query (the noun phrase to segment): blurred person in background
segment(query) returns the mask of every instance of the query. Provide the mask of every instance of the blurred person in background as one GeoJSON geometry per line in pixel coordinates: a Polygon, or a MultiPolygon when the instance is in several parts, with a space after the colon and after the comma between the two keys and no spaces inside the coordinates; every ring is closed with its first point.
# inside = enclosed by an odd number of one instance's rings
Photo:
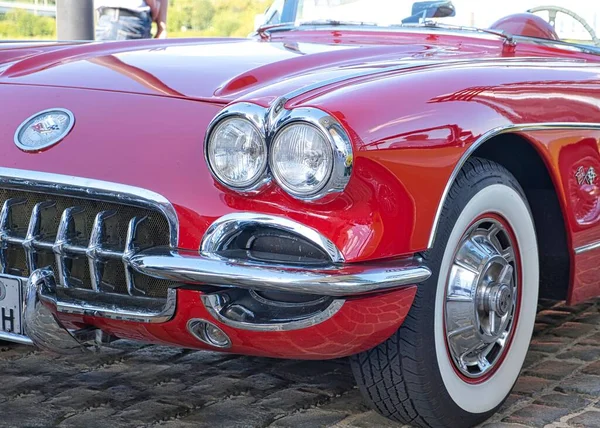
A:
{"type": "Polygon", "coordinates": [[[96,26],[95,39],[100,41],[107,40],[145,39],[152,38],[152,23],[156,21],[157,27],[157,31],[154,38],[166,38],[167,34],[166,20],[167,18],[168,0],[95,0],[95,7],[99,15],[96,26]]]}

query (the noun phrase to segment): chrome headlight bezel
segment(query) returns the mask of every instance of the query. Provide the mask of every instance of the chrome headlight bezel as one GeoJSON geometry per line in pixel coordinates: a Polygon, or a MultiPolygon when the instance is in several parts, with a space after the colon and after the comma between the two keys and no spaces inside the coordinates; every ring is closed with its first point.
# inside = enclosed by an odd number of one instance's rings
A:
{"type": "Polygon", "coordinates": [[[206,163],[213,177],[222,185],[227,188],[237,192],[250,194],[259,192],[271,180],[268,168],[268,147],[265,130],[265,120],[264,109],[254,104],[246,103],[239,103],[223,109],[211,122],[207,130],[204,142],[204,155],[206,163]],[[265,149],[265,158],[262,162],[262,167],[260,172],[252,182],[246,185],[236,186],[222,179],[212,164],[210,157],[211,137],[218,126],[228,120],[235,118],[247,121],[253,127],[260,137],[265,149]]]}
{"type": "Polygon", "coordinates": [[[285,111],[278,117],[274,124],[275,132],[270,140],[269,153],[269,166],[274,178],[278,185],[294,198],[305,201],[313,201],[321,199],[330,194],[340,192],[344,190],[350,179],[353,163],[352,145],[348,136],[337,120],[323,111],[313,108],[299,108],[285,111]],[[275,172],[272,146],[280,134],[290,126],[296,124],[302,124],[314,127],[329,144],[332,158],[328,176],[323,183],[312,192],[307,194],[303,194],[296,192],[288,186],[284,182],[275,172]]]}
{"type": "Polygon", "coordinates": [[[282,101],[276,101],[271,109],[267,109],[255,104],[243,102],[234,104],[225,108],[211,121],[206,134],[204,146],[204,153],[206,162],[214,178],[225,187],[242,194],[255,194],[261,192],[270,182],[275,181],[287,193],[296,199],[309,202],[322,200],[329,195],[340,193],[346,188],[351,176],[353,165],[353,150],[351,140],[342,125],[331,115],[319,109],[310,107],[301,107],[289,110],[282,108],[282,101]],[[279,133],[294,123],[306,124],[316,128],[330,145],[332,154],[332,163],[328,179],[324,179],[324,184],[309,194],[299,194],[286,186],[273,172],[272,163],[272,145],[279,133]],[[210,162],[208,150],[211,136],[216,126],[224,120],[236,116],[251,122],[264,140],[267,150],[267,165],[258,179],[250,185],[243,188],[231,186],[221,180],[215,172],[210,162]]]}

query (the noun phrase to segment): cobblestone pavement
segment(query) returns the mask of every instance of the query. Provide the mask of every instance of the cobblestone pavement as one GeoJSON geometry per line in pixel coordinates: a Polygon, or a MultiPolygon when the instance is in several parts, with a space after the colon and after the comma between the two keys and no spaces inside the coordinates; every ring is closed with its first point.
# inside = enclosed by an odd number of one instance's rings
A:
{"type": "MultiPolygon", "coordinates": [[[[59,357],[36,351],[29,347],[3,343],[0,350],[0,427],[115,427],[189,428],[196,427],[325,427],[346,428],[395,427],[399,426],[380,417],[363,404],[346,360],[322,362],[284,361],[125,343],[105,354],[80,357],[59,357]]],[[[600,299],[574,307],[566,307],[562,304],[546,305],[540,308],[535,336],[521,377],[502,411],[485,424],[486,428],[529,426],[534,427],[600,427],[600,299]]]]}

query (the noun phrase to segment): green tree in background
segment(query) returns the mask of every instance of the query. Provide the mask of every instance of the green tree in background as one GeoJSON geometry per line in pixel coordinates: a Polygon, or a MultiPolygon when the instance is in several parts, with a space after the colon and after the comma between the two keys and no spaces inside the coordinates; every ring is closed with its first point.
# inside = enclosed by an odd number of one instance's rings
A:
{"type": "MultiPolygon", "coordinates": [[[[167,23],[170,37],[245,37],[252,32],[256,15],[264,12],[273,0],[169,0],[169,9],[167,23]]],[[[4,14],[0,14],[0,39],[20,38],[29,39],[33,38],[44,39],[56,39],[55,19],[47,17],[37,16],[22,10],[17,10],[4,14]]],[[[20,2],[35,3],[35,0],[17,0],[20,2]]],[[[37,4],[44,5],[44,0],[37,0],[37,4]]],[[[55,4],[55,0],[48,0],[48,4],[55,4]]]]}
{"type": "Polygon", "coordinates": [[[24,10],[14,10],[4,14],[0,14],[0,39],[5,38],[38,38],[42,39],[55,38],[56,25],[54,18],[37,16],[24,10]]]}

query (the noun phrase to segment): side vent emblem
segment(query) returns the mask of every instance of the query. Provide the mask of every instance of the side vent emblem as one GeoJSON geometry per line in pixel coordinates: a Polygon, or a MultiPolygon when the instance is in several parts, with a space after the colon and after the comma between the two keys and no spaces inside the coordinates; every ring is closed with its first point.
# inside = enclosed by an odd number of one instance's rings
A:
{"type": "Polygon", "coordinates": [[[582,165],[577,170],[575,174],[577,181],[580,186],[586,184],[591,185],[595,183],[597,176],[596,170],[592,167],[586,170],[582,165]]]}

